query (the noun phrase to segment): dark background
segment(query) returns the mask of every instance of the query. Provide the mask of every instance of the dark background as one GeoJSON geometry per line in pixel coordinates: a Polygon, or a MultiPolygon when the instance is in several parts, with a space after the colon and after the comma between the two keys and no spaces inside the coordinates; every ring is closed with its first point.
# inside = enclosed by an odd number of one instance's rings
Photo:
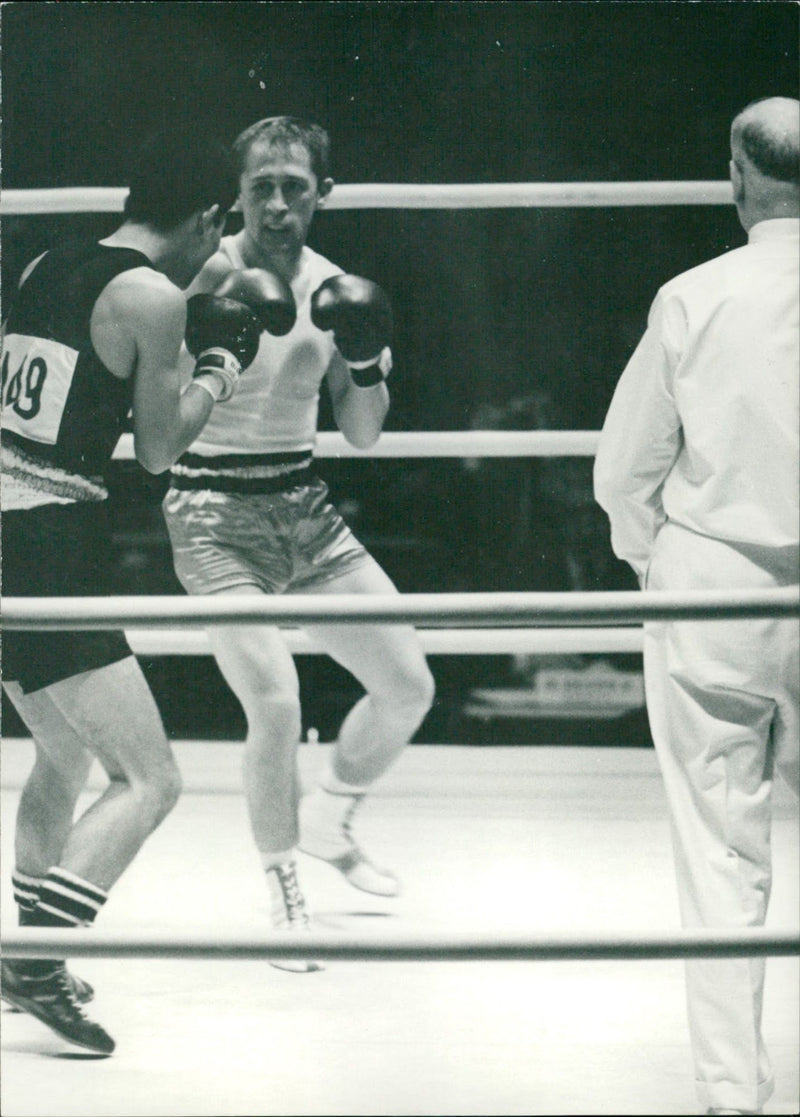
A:
{"type": "MultiPolygon", "coordinates": [[[[798,94],[798,8],[794,3],[568,2],[13,3],[2,5],[2,170],[4,188],[124,185],[129,155],[150,129],[175,124],[228,139],[260,117],[285,113],[317,119],[332,133],[334,177],[341,182],[475,183],[726,179],[730,120],[746,103],[761,96],[798,94]]],[[[317,217],[310,243],[346,269],[379,281],[392,296],[397,322],[389,430],[600,428],[614,385],[644,326],[651,297],[666,278],[745,241],[732,206],[669,206],[571,209],[327,211],[317,217]]],[[[591,459],[457,460],[322,462],[320,467],[349,522],[404,591],[633,589],[632,575],[611,555],[604,518],[591,500],[591,459]]],[[[119,593],[178,593],[158,505],[165,484],[126,462],[112,467],[119,593]]],[[[244,719],[208,657],[144,661],[171,733],[241,737],[244,719]]],[[[418,740],[469,739],[473,730],[458,713],[470,687],[519,684],[519,668],[506,657],[435,657],[439,696],[418,740]]],[[[3,223],[2,290],[11,291],[25,262],[58,238],[81,231],[104,236],[119,222],[115,215],[6,218],[3,223]]],[[[616,723],[481,725],[474,734],[483,739],[648,743],[643,714],[616,723]]],[[[327,739],[356,693],[348,676],[320,658],[299,658],[307,720],[327,739]]],[[[620,669],[638,670],[638,657],[605,657],[620,669]]],[[[15,716],[7,711],[6,733],[16,732],[15,716]]],[[[322,427],[331,425],[323,400],[322,427]]]]}

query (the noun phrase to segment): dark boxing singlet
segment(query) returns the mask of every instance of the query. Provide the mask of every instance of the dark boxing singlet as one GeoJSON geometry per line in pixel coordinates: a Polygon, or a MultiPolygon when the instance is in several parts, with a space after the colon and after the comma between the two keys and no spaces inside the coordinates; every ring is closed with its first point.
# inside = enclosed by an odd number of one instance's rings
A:
{"type": "Polygon", "coordinates": [[[106,285],[118,274],[133,268],[152,265],[145,255],[133,249],[106,247],[90,240],[68,244],[45,253],[15,296],[5,327],[2,366],[4,508],[11,510],[30,507],[49,502],[98,501],[108,496],[102,477],[119,437],[132,402],[133,380],[116,378],[99,359],[91,342],[90,324],[93,307],[106,285]]]}

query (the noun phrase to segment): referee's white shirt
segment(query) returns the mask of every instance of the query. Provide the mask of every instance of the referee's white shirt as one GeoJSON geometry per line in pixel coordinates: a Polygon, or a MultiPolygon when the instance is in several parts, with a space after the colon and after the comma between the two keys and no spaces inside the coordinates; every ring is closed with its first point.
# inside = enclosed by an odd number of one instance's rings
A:
{"type": "Polygon", "coordinates": [[[650,309],[647,329],[618,383],[603,428],[594,467],[595,496],[610,518],[612,548],[643,580],[656,535],[666,518],[704,536],[730,542],[780,548],[797,546],[800,538],[799,481],[800,285],[800,220],[774,219],[754,225],[747,244],[677,276],[660,289],[650,309]]]}

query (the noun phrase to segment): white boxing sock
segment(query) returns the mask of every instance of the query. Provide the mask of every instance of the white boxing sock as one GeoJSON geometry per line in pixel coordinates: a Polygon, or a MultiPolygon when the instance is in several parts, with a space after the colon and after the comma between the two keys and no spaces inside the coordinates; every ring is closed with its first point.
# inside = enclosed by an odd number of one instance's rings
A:
{"type": "Polygon", "coordinates": [[[296,850],[293,848],[286,851],[272,852],[259,851],[259,856],[263,867],[265,871],[272,869],[279,865],[294,862],[295,860],[296,850]]]}
{"type": "Polygon", "coordinates": [[[340,780],[334,773],[332,769],[328,769],[323,775],[320,781],[320,787],[324,790],[332,794],[341,795],[361,795],[365,793],[369,790],[369,785],[353,785],[340,780]]]}

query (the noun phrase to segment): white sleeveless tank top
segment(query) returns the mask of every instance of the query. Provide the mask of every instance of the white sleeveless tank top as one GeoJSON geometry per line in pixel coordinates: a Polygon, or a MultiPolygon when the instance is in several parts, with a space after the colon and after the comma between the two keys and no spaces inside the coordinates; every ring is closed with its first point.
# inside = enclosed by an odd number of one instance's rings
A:
{"type": "MultiPolygon", "coordinates": [[[[316,440],[320,386],[335,351],[332,335],[317,329],[310,320],[310,302],[312,294],[326,279],[343,273],[342,269],[304,245],[297,274],[291,285],[297,308],[297,320],[291,331],[281,338],[262,333],[258,353],[253,363],[243,373],[235,395],[226,403],[215,406],[205,427],[190,448],[191,453],[201,455],[261,454],[313,450],[316,440]]],[[[222,239],[220,249],[237,271],[247,268],[231,235],[222,239]]]]}

